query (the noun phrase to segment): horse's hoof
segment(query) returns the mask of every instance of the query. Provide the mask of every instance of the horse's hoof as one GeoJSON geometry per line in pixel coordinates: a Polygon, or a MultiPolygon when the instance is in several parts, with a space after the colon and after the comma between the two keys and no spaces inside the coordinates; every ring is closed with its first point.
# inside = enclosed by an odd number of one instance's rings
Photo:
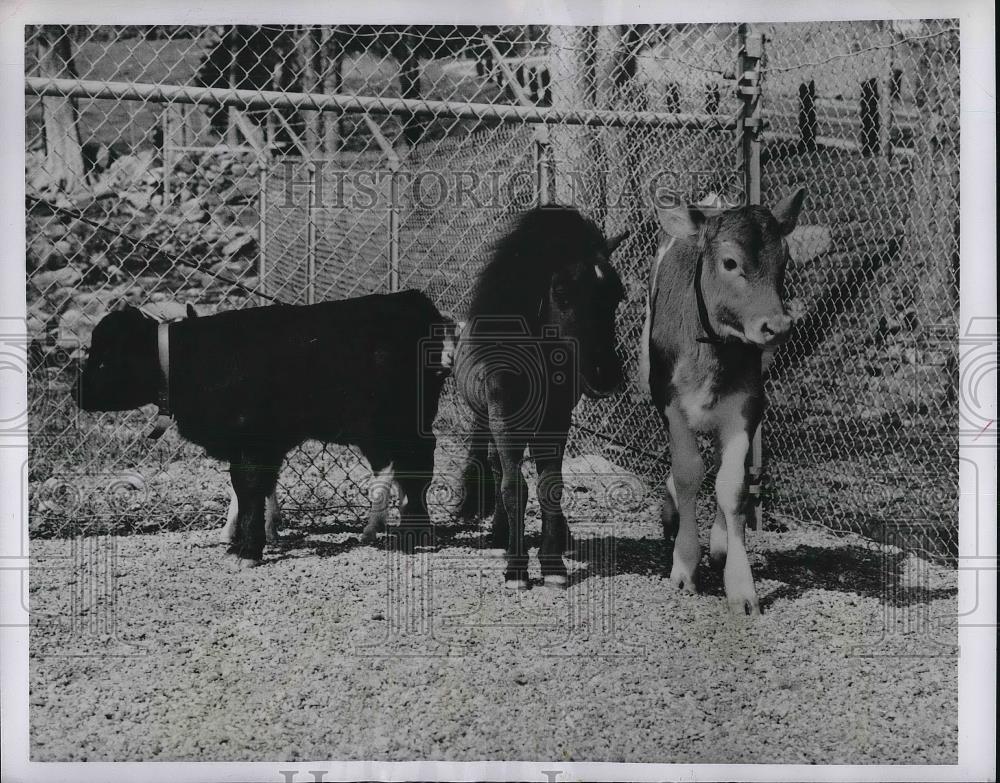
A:
{"type": "Polygon", "coordinates": [[[545,587],[548,587],[564,589],[568,586],[568,578],[566,574],[546,574],[543,578],[543,583],[545,587]]]}
{"type": "Polygon", "coordinates": [[[520,591],[528,590],[530,585],[526,578],[509,578],[505,580],[505,587],[507,590],[520,591]]]}
{"type": "Polygon", "coordinates": [[[254,568],[261,566],[264,560],[258,558],[258,559],[247,558],[236,556],[235,559],[235,565],[237,569],[242,570],[254,568]]]}

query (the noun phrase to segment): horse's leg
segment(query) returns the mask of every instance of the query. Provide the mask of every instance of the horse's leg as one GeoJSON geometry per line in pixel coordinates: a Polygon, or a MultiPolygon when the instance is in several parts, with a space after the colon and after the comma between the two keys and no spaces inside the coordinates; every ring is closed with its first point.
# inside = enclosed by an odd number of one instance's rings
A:
{"type": "Polygon", "coordinates": [[[489,470],[492,471],[494,479],[493,486],[495,492],[494,511],[491,526],[491,543],[493,548],[506,550],[510,533],[508,512],[502,498],[502,488],[503,470],[498,449],[491,438],[488,451],[489,470]]]}
{"type": "Polygon", "coordinates": [[[759,615],[759,604],[745,547],[745,530],[748,488],[748,474],[747,465],[753,433],[756,428],[756,422],[750,422],[734,415],[731,421],[725,421],[720,430],[721,464],[716,480],[716,493],[719,507],[725,517],[727,550],[724,572],[724,584],[730,610],[736,614],[759,615]]]}
{"type": "Polygon", "coordinates": [[[665,409],[669,427],[672,470],[666,486],[678,515],[678,527],[673,552],[673,559],[670,580],[675,586],[689,592],[696,590],[695,574],[700,555],[699,549],[696,514],[696,500],[704,473],[704,465],[699,451],[695,433],[690,429],[682,412],[676,406],[672,405],[665,409]]]}
{"type": "Polygon", "coordinates": [[[233,488],[237,497],[238,515],[236,536],[228,551],[237,555],[241,561],[250,564],[259,564],[262,557],[265,540],[265,497],[273,492],[276,485],[281,459],[262,455],[244,453],[230,462],[230,471],[233,488]]]}
{"type": "Polygon", "coordinates": [[[505,587],[520,590],[528,588],[528,560],[524,542],[524,514],[528,492],[521,465],[526,444],[523,438],[504,431],[502,425],[494,430],[494,436],[501,469],[500,494],[508,522],[507,561],[505,572],[505,587]]]}
{"type": "Polygon", "coordinates": [[[542,539],[539,555],[544,584],[548,586],[566,587],[567,574],[562,555],[569,545],[570,535],[569,528],[561,506],[563,487],[562,465],[565,448],[565,438],[542,442],[535,441],[530,444],[531,452],[538,474],[537,492],[542,518],[542,539]]]}

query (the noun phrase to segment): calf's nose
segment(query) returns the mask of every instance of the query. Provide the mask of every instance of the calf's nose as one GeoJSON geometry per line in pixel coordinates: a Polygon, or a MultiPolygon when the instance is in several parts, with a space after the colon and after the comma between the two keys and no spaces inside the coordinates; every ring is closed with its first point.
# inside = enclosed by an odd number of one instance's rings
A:
{"type": "Polygon", "coordinates": [[[786,314],[782,313],[766,316],[756,320],[749,332],[750,339],[761,344],[769,346],[780,344],[786,340],[790,334],[792,325],[792,318],[786,314]]]}

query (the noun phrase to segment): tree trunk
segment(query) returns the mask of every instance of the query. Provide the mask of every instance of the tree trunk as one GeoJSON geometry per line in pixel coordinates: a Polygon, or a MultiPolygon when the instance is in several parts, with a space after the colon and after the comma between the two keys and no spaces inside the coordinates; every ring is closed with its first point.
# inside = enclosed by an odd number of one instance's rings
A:
{"type": "MultiPolygon", "coordinates": [[[[550,41],[550,66],[552,107],[566,111],[577,111],[593,107],[595,78],[594,67],[595,37],[593,28],[581,26],[552,26],[549,31],[550,41]]],[[[574,204],[590,214],[597,210],[596,193],[592,190],[595,168],[590,140],[595,131],[580,126],[558,125],[551,128],[550,137],[555,174],[553,199],[556,203],[574,204]]]]}
{"type": "MultiPolygon", "coordinates": [[[[597,155],[603,163],[601,170],[606,178],[605,189],[608,206],[604,230],[609,236],[642,222],[644,205],[640,179],[643,130],[632,126],[605,130],[598,137],[602,143],[597,155]]],[[[598,109],[633,111],[646,109],[642,87],[636,83],[637,64],[636,55],[642,39],[630,24],[599,28],[597,43],[596,78],[596,105],[598,109]]]]}
{"type": "MultiPolygon", "coordinates": [[[[323,26],[322,31],[321,49],[323,66],[321,71],[322,91],[326,95],[338,94],[341,90],[341,81],[343,50],[342,45],[330,26],[323,26]]],[[[322,114],[322,130],[326,155],[335,155],[340,149],[343,132],[341,113],[327,112],[322,114]]]]}
{"type": "MultiPolygon", "coordinates": [[[[310,26],[301,26],[299,30],[298,53],[301,60],[301,90],[305,93],[315,93],[319,91],[319,76],[316,69],[317,61],[317,41],[314,29],[310,26]]],[[[308,110],[302,112],[305,124],[304,139],[304,144],[309,155],[315,157],[319,151],[321,140],[319,112],[308,110]]]]}
{"type": "MultiPolygon", "coordinates": [[[[399,80],[401,97],[405,99],[421,99],[420,70],[419,59],[416,52],[404,39],[397,44],[395,56],[400,66],[399,80]]],[[[424,123],[412,114],[407,114],[403,124],[403,136],[409,146],[415,145],[424,134],[424,123]]]]}
{"type": "MultiPolygon", "coordinates": [[[[239,52],[242,47],[241,37],[236,25],[230,25],[227,29],[225,40],[228,72],[227,77],[227,88],[236,89],[239,83],[239,73],[238,60],[239,52]]],[[[238,145],[237,120],[236,110],[233,106],[227,109],[227,120],[225,141],[227,145],[234,146],[238,145]]]]}
{"type": "MultiPolygon", "coordinates": [[[[77,121],[78,113],[75,99],[64,97],[44,97],[42,101],[46,150],[46,171],[57,188],[70,193],[82,185],[84,173],[81,143],[77,121]]],[[[38,39],[38,70],[40,76],[56,78],[76,78],[77,74],[73,61],[72,41],[67,27],[56,25],[45,25],[40,28],[38,39]]]]}

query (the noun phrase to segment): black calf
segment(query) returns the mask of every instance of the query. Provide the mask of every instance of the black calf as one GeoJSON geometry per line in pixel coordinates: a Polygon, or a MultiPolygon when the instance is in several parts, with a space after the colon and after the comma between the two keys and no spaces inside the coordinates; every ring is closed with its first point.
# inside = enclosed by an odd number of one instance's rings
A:
{"type": "Polygon", "coordinates": [[[261,560],[265,538],[265,497],[274,490],[281,462],[290,449],[309,438],[358,446],[379,478],[395,473],[403,499],[401,511],[404,524],[427,524],[425,492],[432,476],[435,441],[431,426],[436,415],[441,387],[449,371],[445,357],[455,329],[424,294],[412,291],[304,306],[279,306],[233,311],[161,326],[132,307],[109,314],[95,327],[89,358],[79,381],[79,403],[86,410],[125,410],[156,402],[175,420],[182,436],[204,447],[210,455],[230,462],[230,471],[239,506],[237,532],[230,550],[249,562],[261,560]]]}

